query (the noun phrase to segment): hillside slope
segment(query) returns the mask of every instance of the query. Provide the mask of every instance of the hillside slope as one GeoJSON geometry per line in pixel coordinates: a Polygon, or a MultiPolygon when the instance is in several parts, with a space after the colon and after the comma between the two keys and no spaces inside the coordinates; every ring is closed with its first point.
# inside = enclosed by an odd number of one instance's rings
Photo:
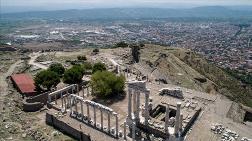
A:
{"type": "Polygon", "coordinates": [[[164,82],[182,86],[188,88],[206,92],[212,94],[216,92],[220,93],[226,96],[232,100],[239,103],[252,107],[252,90],[250,86],[245,87],[236,79],[232,77],[225,72],[221,69],[214,65],[209,63],[200,55],[190,51],[183,49],[179,49],[175,48],[165,47],[154,45],[147,45],[141,49],[141,60],[139,64],[144,68],[152,70],[151,75],[154,79],[158,80],[165,80],[164,82]]]}

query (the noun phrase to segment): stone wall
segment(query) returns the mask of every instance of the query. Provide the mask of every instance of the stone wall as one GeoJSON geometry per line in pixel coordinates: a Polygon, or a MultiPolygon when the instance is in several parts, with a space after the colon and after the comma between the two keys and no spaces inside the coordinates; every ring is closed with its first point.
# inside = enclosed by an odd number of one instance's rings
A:
{"type": "Polygon", "coordinates": [[[149,126],[147,126],[141,123],[137,123],[137,127],[141,130],[145,132],[150,134],[154,134],[155,136],[160,137],[166,139],[164,138],[169,138],[169,135],[157,129],[153,128],[149,126]]]}
{"type": "Polygon", "coordinates": [[[85,134],[82,132],[73,128],[67,124],[62,121],[58,120],[57,118],[52,115],[48,113],[46,113],[46,124],[47,124],[54,127],[55,128],[68,135],[72,137],[77,140],[82,141],[91,141],[90,136],[85,134]]]}
{"type": "Polygon", "coordinates": [[[23,111],[30,112],[34,112],[39,110],[45,105],[43,103],[39,102],[27,103],[25,99],[23,101],[23,111]]]}
{"type": "Polygon", "coordinates": [[[34,112],[39,110],[47,103],[48,97],[48,93],[45,93],[32,97],[25,98],[22,103],[23,105],[23,110],[27,112],[34,112]]]}
{"type": "Polygon", "coordinates": [[[185,127],[181,135],[183,138],[185,136],[192,126],[198,117],[202,109],[200,108],[194,115],[185,127]]]}
{"type": "Polygon", "coordinates": [[[30,97],[26,99],[26,102],[29,103],[39,102],[44,104],[44,106],[47,102],[48,98],[48,92],[46,93],[44,93],[36,96],[30,97]]]}

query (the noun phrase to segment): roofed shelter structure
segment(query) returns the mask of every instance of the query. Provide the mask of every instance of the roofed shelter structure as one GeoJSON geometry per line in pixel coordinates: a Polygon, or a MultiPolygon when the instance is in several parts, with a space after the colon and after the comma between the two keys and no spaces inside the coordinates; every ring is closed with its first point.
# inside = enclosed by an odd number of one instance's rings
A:
{"type": "Polygon", "coordinates": [[[37,95],[35,94],[37,93],[35,89],[36,89],[34,80],[33,79],[30,75],[26,74],[14,74],[12,75],[11,76],[11,80],[13,81],[14,85],[18,90],[20,93],[28,97],[31,96],[37,95]]]}

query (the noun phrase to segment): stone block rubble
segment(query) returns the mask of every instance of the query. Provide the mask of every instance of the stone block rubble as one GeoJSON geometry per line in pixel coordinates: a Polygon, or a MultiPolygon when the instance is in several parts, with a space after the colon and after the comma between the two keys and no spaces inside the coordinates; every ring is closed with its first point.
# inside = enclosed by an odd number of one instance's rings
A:
{"type": "MultiPolygon", "coordinates": [[[[218,134],[221,135],[221,141],[237,141],[239,137],[239,134],[234,131],[231,130],[226,128],[221,124],[218,123],[214,123],[213,125],[212,123],[211,130],[214,134],[218,134]]],[[[242,137],[240,141],[252,141],[252,139],[248,139],[247,137],[242,137]]]]}
{"type": "Polygon", "coordinates": [[[164,95],[172,96],[178,98],[183,99],[183,94],[182,90],[181,90],[178,88],[173,89],[165,88],[161,88],[163,89],[159,90],[159,94],[163,96],[164,95]]]}
{"type": "Polygon", "coordinates": [[[216,134],[222,134],[225,129],[225,128],[222,124],[216,123],[211,126],[211,131],[212,131],[216,134]]]}
{"type": "Polygon", "coordinates": [[[248,139],[247,137],[242,137],[241,141],[252,141],[252,139],[248,139]]]}
{"type": "Polygon", "coordinates": [[[226,129],[221,138],[222,141],[233,141],[237,140],[239,136],[235,131],[231,131],[230,129],[226,129]]]}

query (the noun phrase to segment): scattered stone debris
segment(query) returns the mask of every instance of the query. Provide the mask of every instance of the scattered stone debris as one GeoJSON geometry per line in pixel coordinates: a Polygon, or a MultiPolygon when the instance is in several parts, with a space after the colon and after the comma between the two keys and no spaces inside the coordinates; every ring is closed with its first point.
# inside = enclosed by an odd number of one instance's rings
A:
{"type": "Polygon", "coordinates": [[[163,88],[159,90],[159,94],[163,96],[164,95],[172,96],[178,98],[182,99],[183,97],[183,93],[181,89],[179,88],[169,89],[171,88],[163,88]]]}
{"type": "Polygon", "coordinates": [[[32,137],[33,138],[35,139],[33,140],[40,141],[44,141],[48,140],[43,134],[42,132],[41,134],[41,132],[34,129],[28,129],[27,134],[28,135],[32,137]]]}
{"type": "Polygon", "coordinates": [[[247,137],[242,137],[241,141],[252,141],[252,139],[248,139],[247,137]]]}
{"type": "Polygon", "coordinates": [[[217,123],[213,124],[211,127],[211,131],[212,131],[216,134],[222,134],[225,129],[226,128],[222,126],[224,125],[217,123]]]}
{"type": "MultiPolygon", "coordinates": [[[[221,135],[222,133],[221,140],[222,141],[234,141],[238,140],[239,136],[239,134],[234,131],[231,130],[226,128],[221,124],[217,123],[213,124],[211,127],[211,132],[212,130],[215,134],[219,134],[221,135]]],[[[247,137],[242,137],[240,141],[252,141],[252,139],[248,139],[247,137]]]]}
{"type": "Polygon", "coordinates": [[[226,129],[221,138],[222,141],[234,141],[238,139],[239,135],[234,131],[228,130],[230,129],[226,129]]]}

